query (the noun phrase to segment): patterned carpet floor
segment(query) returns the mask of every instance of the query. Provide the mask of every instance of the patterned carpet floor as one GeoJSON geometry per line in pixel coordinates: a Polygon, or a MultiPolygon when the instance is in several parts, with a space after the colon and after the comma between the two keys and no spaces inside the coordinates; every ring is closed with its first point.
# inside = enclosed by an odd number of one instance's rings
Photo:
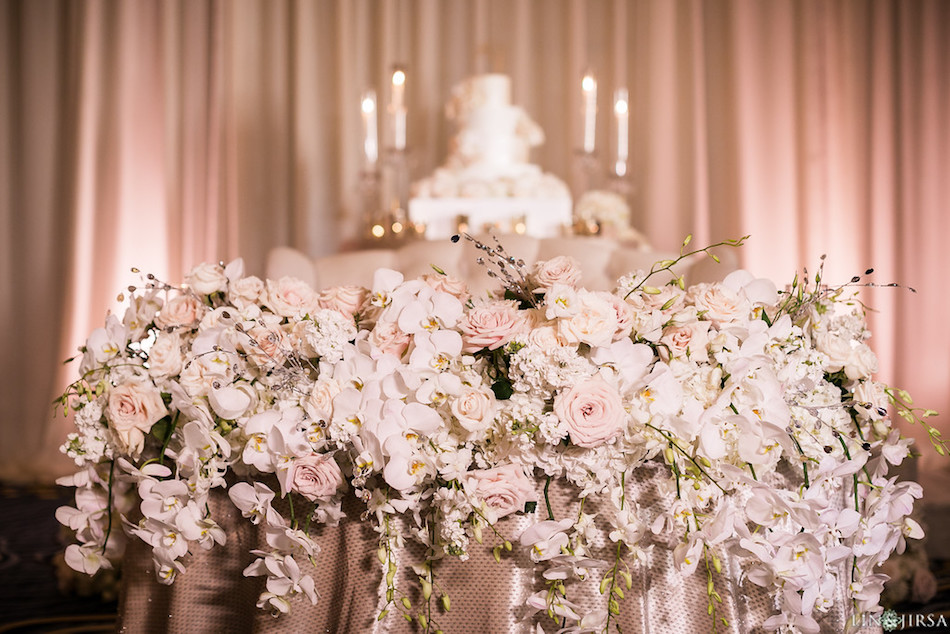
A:
{"type": "MultiPolygon", "coordinates": [[[[115,578],[105,578],[94,584],[67,572],[62,560],[62,552],[65,547],[64,534],[54,515],[56,508],[72,501],[68,490],[50,487],[13,487],[0,484],[0,608],[0,634],[63,634],[109,632],[114,631],[116,616],[115,592],[117,588],[115,578]]],[[[950,623],[950,561],[931,562],[931,568],[937,579],[938,591],[933,600],[924,605],[904,603],[892,606],[897,623],[891,630],[908,634],[930,634],[936,632],[950,632],[943,624],[950,623]]]]}

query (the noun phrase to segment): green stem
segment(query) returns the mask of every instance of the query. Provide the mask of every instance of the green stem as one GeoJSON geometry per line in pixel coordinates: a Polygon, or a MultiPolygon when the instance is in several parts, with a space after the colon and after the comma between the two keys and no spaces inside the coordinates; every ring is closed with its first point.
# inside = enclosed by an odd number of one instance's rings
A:
{"type": "Polygon", "coordinates": [[[680,254],[677,258],[654,263],[645,277],[624,296],[625,300],[634,292],[643,287],[647,280],[648,280],[657,273],[670,270],[671,268],[687,258],[700,253],[708,253],[714,260],[719,261],[717,257],[710,253],[710,249],[720,246],[728,246],[737,247],[750,237],[747,235],[735,240],[730,239],[713,244],[703,248],[687,252],[683,251],[693,236],[689,235],[680,250],[680,254]]]}
{"type": "Polygon", "coordinates": [[[101,553],[105,554],[108,542],[111,534],[113,519],[113,489],[114,475],[115,461],[114,459],[110,461],[110,467],[108,489],[107,511],[108,515],[108,522],[101,553]]]}
{"type": "MultiPolygon", "coordinates": [[[[810,484],[809,479],[807,468],[807,461],[803,460],[802,463],[804,483],[805,488],[809,488],[810,484]]],[[[804,452],[798,440],[794,435],[790,435],[790,437],[800,454],[804,459],[804,452]]]]}
{"type": "Polygon", "coordinates": [[[708,480],[714,484],[724,493],[727,491],[713,478],[709,474],[698,461],[677,443],[673,434],[655,426],[650,423],[646,423],[646,426],[658,432],[669,442],[670,446],[678,451],[692,463],[701,474],[705,476],[708,480]]]}
{"type": "Polygon", "coordinates": [[[546,479],[545,485],[543,490],[546,508],[548,515],[548,520],[554,520],[554,515],[549,496],[549,488],[551,481],[551,476],[548,476],[546,479]]]}

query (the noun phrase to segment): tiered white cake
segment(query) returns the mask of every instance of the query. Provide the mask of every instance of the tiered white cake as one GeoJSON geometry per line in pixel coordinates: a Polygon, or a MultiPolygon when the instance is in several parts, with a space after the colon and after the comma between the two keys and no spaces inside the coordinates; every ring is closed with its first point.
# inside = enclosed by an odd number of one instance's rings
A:
{"type": "Polygon", "coordinates": [[[511,81],[507,75],[490,74],[471,77],[455,87],[446,108],[447,118],[455,124],[457,131],[450,144],[449,158],[431,176],[414,183],[409,208],[410,220],[426,224],[426,237],[437,238],[456,232],[459,218],[464,218],[474,231],[486,225],[500,226],[504,230],[511,230],[523,220],[525,233],[545,237],[556,235],[571,222],[571,199],[569,189],[563,181],[528,161],[530,149],[544,142],[544,133],[522,108],[511,104],[511,81]]]}

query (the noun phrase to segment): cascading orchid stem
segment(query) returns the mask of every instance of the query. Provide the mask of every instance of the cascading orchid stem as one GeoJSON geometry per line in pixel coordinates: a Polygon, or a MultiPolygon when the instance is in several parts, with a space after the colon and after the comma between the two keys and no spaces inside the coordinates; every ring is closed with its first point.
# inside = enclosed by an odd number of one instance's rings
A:
{"type": "MultiPolygon", "coordinates": [[[[686,252],[686,248],[692,240],[691,234],[686,237],[680,248],[680,253],[677,258],[659,261],[653,264],[646,276],[627,292],[623,299],[629,298],[636,291],[641,289],[649,294],[655,294],[656,288],[645,286],[646,282],[657,273],[670,270],[679,263],[692,256],[702,253],[707,253],[716,263],[720,261],[716,254],[711,253],[711,249],[722,246],[737,247],[741,246],[751,236],[747,235],[737,239],[729,239],[698,249],[686,252]]],[[[678,284],[683,285],[682,276],[675,280],[678,284]]]]}
{"type": "Polygon", "coordinates": [[[645,426],[654,430],[661,434],[668,441],[670,446],[682,454],[694,467],[712,483],[724,493],[728,492],[705,470],[703,465],[693,456],[687,451],[679,445],[672,433],[666,431],[650,423],[645,423],[645,426]]]}

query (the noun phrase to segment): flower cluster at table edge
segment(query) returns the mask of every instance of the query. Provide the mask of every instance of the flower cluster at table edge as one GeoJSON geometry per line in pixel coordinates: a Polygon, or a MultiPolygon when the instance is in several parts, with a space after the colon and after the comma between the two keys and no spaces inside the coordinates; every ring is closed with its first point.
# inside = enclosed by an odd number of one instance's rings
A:
{"type": "Polygon", "coordinates": [[[909,516],[920,485],[887,477],[888,464],[901,464],[911,442],[892,429],[887,414],[889,389],[870,378],[877,368],[859,303],[797,285],[799,301],[741,270],[713,284],[647,286],[648,272],[623,276],[612,294],[579,288],[580,271],[569,257],[539,262],[520,282],[524,293],[471,298],[463,283],[439,271],[409,281],[390,269],[377,271],[372,289],[347,286],[316,291],[292,277],[265,281],[243,274],[243,262],[198,265],[179,288],[150,279],[140,289],[132,288],[123,321],[111,315],[82,348],[81,375],[59,401],[75,410],[76,431],[62,448],[83,470],[60,483],[77,487],[75,507],[61,507],[56,516],[77,535],[65,554],[70,567],[91,574],[121,557],[125,533],[151,545],[159,581],[173,583],[189,551],[225,543],[226,535],[208,511],[208,494],[225,487],[233,504],[266,534],[267,549],[256,550],[245,574],[267,577],[258,606],[286,613],[298,595],[317,602],[314,580],[300,564],[321,550],[307,531],[313,523],[339,523],[343,495],[356,494],[375,523],[386,594],[379,618],[394,610],[428,630],[439,627],[432,594],[449,610],[449,597],[438,587],[435,563],[444,556],[466,557],[488,537],[496,559],[520,545],[541,570],[544,583],[526,601],[566,631],[605,631],[616,617],[636,566],[654,546],[669,547],[682,574],[705,573],[712,628],[723,622],[714,581],[725,549],[741,564],[745,579],[770,591],[779,610],[762,624],[770,630],[815,632],[821,615],[832,608],[841,573],[856,611],[876,611],[885,578],[874,568],[922,530],[909,516]],[[670,503],[652,514],[627,495],[626,479],[648,463],[666,470],[661,486],[670,503]],[[427,546],[427,558],[415,566],[425,603],[415,607],[397,581],[396,552],[410,538],[427,546]],[[552,478],[574,485],[581,503],[576,514],[555,519],[545,495],[552,478]],[[586,613],[569,599],[572,582],[599,583],[603,607],[586,613]],[[535,524],[519,535],[506,535],[498,519],[540,505],[535,524]],[[606,532],[617,547],[605,556],[590,546],[595,530],[606,532]],[[599,514],[585,514],[583,501],[592,496],[601,504],[599,514]],[[271,505],[277,495],[289,502],[288,518],[271,505]]]}

